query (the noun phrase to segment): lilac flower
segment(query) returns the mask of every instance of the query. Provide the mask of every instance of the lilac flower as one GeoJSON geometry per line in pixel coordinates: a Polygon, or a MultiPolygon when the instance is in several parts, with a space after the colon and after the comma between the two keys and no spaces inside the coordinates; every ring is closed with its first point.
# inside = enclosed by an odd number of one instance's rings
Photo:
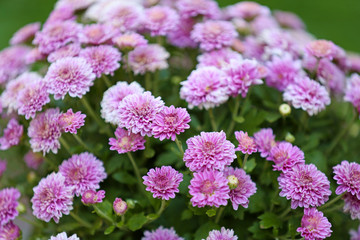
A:
{"type": "Polygon", "coordinates": [[[41,164],[42,164],[44,160],[42,156],[39,154],[34,153],[30,150],[25,154],[24,159],[25,162],[28,167],[34,169],[34,170],[38,169],[41,164]]]}
{"type": "Polygon", "coordinates": [[[163,36],[165,35],[173,29],[179,24],[179,16],[177,12],[171,8],[166,6],[155,6],[145,10],[145,15],[146,21],[144,21],[144,28],[150,31],[151,36],[159,36],[159,35],[163,36]]]}
{"type": "Polygon", "coordinates": [[[100,190],[97,192],[93,190],[89,189],[90,190],[86,190],[82,195],[82,197],[81,199],[82,203],[86,205],[100,203],[102,202],[103,198],[105,198],[105,192],[104,190],[100,190]]]}
{"type": "Polygon", "coordinates": [[[214,230],[210,231],[208,237],[205,239],[202,240],[236,240],[239,238],[235,235],[234,236],[234,231],[231,229],[225,229],[225,227],[221,227],[221,230],[214,230]]]}
{"type": "Polygon", "coordinates": [[[48,240],[80,240],[80,238],[78,238],[76,234],[74,234],[71,236],[69,238],[65,232],[61,232],[63,233],[60,233],[55,236],[50,236],[52,237],[48,240]]]}
{"type": "Polygon", "coordinates": [[[210,0],[179,0],[177,1],[176,1],[175,5],[179,12],[179,15],[183,17],[184,18],[189,18],[199,16],[203,16],[208,19],[218,19],[220,16],[221,12],[219,7],[216,1],[210,0]]]}
{"type": "Polygon", "coordinates": [[[99,183],[103,181],[107,176],[107,175],[103,166],[103,162],[97,159],[93,154],[86,152],[83,153],[71,155],[73,156],[67,160],[63,161],[59,167],[59,171],[65,178],[65,185],[73,187],[73,192],[76,196],[80,196],[86,191],[90,189],[95,190],[99,188],[99,183]]]}
{"type": "Polygon", "coordinates": [[[132,50],[137,47],[147,45],[148,41],[144,36],[134,32],[127,32],[129,33],[124,33],[113,38],[112,40],[115,45],[116,46],[122,50],[132,50]]]}
{"type": "Polygon", "coordinates": [[[360,72],[360,55],[356,54],[352,54],[350,52],[347,56],[347,66],[348,70],[355,72],[360,72]]]}
{"type": "Polygon", "coordinates": [[[282,27],[297,30],[301,30],[305,28],[305,26],[302,20],[295,14],[291,12],[281,11],[278,10],[274,12],[274,16],[277,21],[282,27]]]}
{"type": "Polygon", "coordinates": [[[360,112],[360,76],[354,72],[348,80],[345,92],[344,100],[348,102],[351,102],[358,112],[360,112]]]}
{"type": "Polygon", "coordinates": [[[92,86],[95,79],[95,75],[92,70],[91,66],[84,58],[76,57],[67,57],[59,60],[51,64],[45,77],[45,80],[48,84],[48,93],[53,94],[55,99],[63,99],[68,92],[71,97],[78,97],[80,98],[90,90],[90,86],[92,86]]]}
{"type": "Polygon", "coordinates": [[[78,43],[71,43],[56,50],[49,54],[49,55],[47,58],[47,60],[51,63],[55,62],[60,59],[67,57],[74,57],[78,56],[81,50],[81,45],[78,43]]]}
{"type": "Polygon", "coordinates": [[[345,160],[340,163],[334,167],[333,166],[335,176],[334,177],[334,178],[337,182],[338,186],[335,192],[338,196],[339,195],[345,192],[348,192],[360,199],[360,164],[353,162],[349,163],[349,162],[345,160]]]}
{"type": "Polygon", "coordinates": [[[194,177],[190,182],[189,189],[189,193],[192,195],[191,202],[194,207],[197,206],[199,207],[210,206],[220,207],[221,205],[225,206],[227,205],[227,201],[230,197],[229,195],[230,191],[227,180],[221,172],[214,170],[205,170],[205,171],[194,173],[194,177]]]}
{"type": "Polygon", "coordinates": [[[196,42],[200,43],[200,47],[202,50],[209,51],[216,49],[220,49],[221,48],[231,46],[232,42],[238,35],[232,23],[225,21],[219,21],[209,20],[202,23],[198,23],[194,25],[193,31],[191,33],[191,38],[196,42]]]}
{"type": "Polygon", "coordinates": [[[91,25],[87,25],[83,28],[79,38],[81,43],[98,45],[102,44],[106,44],[110,42],[117,32],[112,26],[105,24],[89,24],[91,25]]]}
{"type": "Polygon", "coordinates": [[[13,46],[3,49],[0,53],[0,83],[4,83],[22,73],[27,69],[27,64],[25,61],[25,56],[29,53],[30,49],[31,48],[23,46],[19,46],[15,45],[17,46],[13,46]]]}
{"type": "Polygon", "coordinates": [[[319,211],[315,208],[305,208],[304,211],[304,215],[302,218],[301,223],[301,227],[297,228],[297,232],[301,233],[301,236],[306,240],[324,239],[331,236],[331,224],[321,211],[319,211]]]}
{"type": "Polygon", "coordinates": [[[247,132],[239,131],[235,131],[235,136],[239,143],[238,147],[234,149],[237,151],[241,151],[244,154],[251,154],[257,151],[256,145],[254,139],[251,137],[249,137],[247,132]]]}
{"type": "Polygon", "coordinates": [[[4,225],[8,223],[10,221],[15,219],[18,215],[18,210],[16,209],[18,205],[18,200],[20,197],[20,192],[15,188],[5,188],[1,190],[0,191],[0,225],[4,225]]]}
{"type": "Polygon", "coordinates": [[[261,57],[266,58],[271,58],[271,56],[280,55],[285,55],[290,54],[295,59],[299,58],[299,56],[302,51],[300,47],[290,34],[289,32],[281,30],[281,29],[272,27],[274,28],[266,29],[264,29],[261,33],[259,37],[260,38],[262,43],[266,45],[264,49],[266,53],[261,57]],[[267,57],[265,56],[268,55],[267,57]]]}
{"type": "Polygon", "coordinates": [[[120,198],[115,198],[114,202],[113,203],[113,208],[116,215],[121,216],[125,214],[127,210],[127,203],[120,198]]]}
{"type": "Polygon", "coordinates": [[[184,239],[178,236],[173,228],[168,229],[161,226],[155,230],[151,231],[145,231],[144,233],[144,237],[141,238],[141,240],[184,240],[184,239]]]}
{"type": "Polygon", "coordinates": [[[167,39],[169,43],[177,47],[182,48],[189,47],[193,48],[197,46],[197,43],[192,40],[191,37],[191,32],[196,22],[194,19],[190,18],[186,18],[182,16],[181,15],[179,22],[182,24],[176,24],[178,25],[171,30],[171,31],[167,33],[167,39]]]}
{"type": "Polygon", "coordinates": [[[349,232],[351,237],[350,240],[359,240],[360,238],[360,225],[357,231],[355,230],[350,230],[350,232],[349,232]]]}
{"type": "Polygon", "coordinates": [[[327,58],[330,60],[331,60],[338,54],[336,45],[332,42],[327,40],[316,40],[311,42],[306,46],[305,51],[312,56],[313,56],[317,58],[327,58]]]}
{"type": "Polygon", "coordinates": [[[7,167],[7,161],[5,160],[1,160],[0,158],[0,178],[2,176],[7,167]]]}
{"type": "Polygon", "coordinates": [[[185,108],[176,108],[172,105],[169,107],[163,107],[161,111],[156,115],[154,120],[152,124],[152,134],[155,138],[159,138],[161,141],[165,139],[170,139],[173,141],[175,141],[176,136],[185,131],[185,129],[189,129],[191,127],[187,124],[191,121],[189,114],[185,108]]]}
{"type": "Polygon", "coordinates": [[[102,74],[109,75],[113,75],[116,70],[120,67],[121,53],[115,48],[109,45],[102,45],[100,46],[88,47],[81,51],[80,53],[80,57],[83,57],[90,65],[93,71],[96,75],[99,78],[102,74]]]}
{"type": "Polygon", "coordinates": [[[62,113],[59,118],[59,123],[61,126],[63,131],[65,132],[69,132],[73,134],[77,134],[77,129],[82,128],[80,127],[84,126],[86,115],[81,113],[80,111],[74,113],[72,109],[68,109],[66,113],[62,113]]]}
{"type": "Polygon", "coordinates": [[[268,31],[275,31],[279,29],[279,25],[272,15],[268,15],[270,16],[261,15],[263,16],[259,16],[254,19],[249,23],[250,31],[251,32],[252,32],[256,35],[261,35],[263,32],[268,31]]]}
{"type": "Polygon", "coordinates": [[[25,64],[32,64],[38,61],[41,61],[46,59],[47,55],[44,54],[40,52],[38,48],[36,47],[27,52],[24,57],[25,64]]]}
{"type": "Polygon", "coordinates": [[[63,22],[67,20],[71,20],[74,21],[76,20],[75,11],[75,10],[71,5],[67,4],[61,4],[59,7],[59,5],[52,11],[44,24],[44,27],[48,26],[57,22],[63,22]]]}
{"type": "Polygon", "coordinates": [[[199,63],[197,66],[198,68],[203,67],[209,66],[213,66],[218,68],[221,69],[227,65],[231,63],[229,62],[233,59],[237,61],[241,61],[242,59],[242,55],[228,48],[222,48],[224,49],[209,51],[211,52],[206,52],[201,55],[198,56],[197,59],[199,63]]]}
{"type": "Polygon", "coordinates": [[[266,16],[270,15],[270,9],[257,3],[256,2],[244,1],[228,7],[227,10],[227,15],[232,18],[242,18],[247,20],[251,20],[259,16],[266,16]]]}
{"type": "Polygon", "coordinates": [[[228,91],[228,87],[225,78],[226,76],[223,71],[220,70],[215,67],[204,67],[192,71],[192,72],[186,81],[181,82],[180,97],[185,100],[189,105],[190,110],[195,106],[201,109],[204,108],[206,109],[213,108],[227,101],[228,97],[227,93],[228,91]]]}
{"type": "Polygon", "coordinates": [[[305,164],[304,155],[304,154],[297,146],[293,146],[291,143],[285,142],[281,142],[275,146],[271,149],[270,155],[267,159],[274,162],[273,169],[279,171],[285,172],[293,169],[294,166],[300,164],[305,164]]]}
{"type": "Polygon", "coordinates": [[[183,175],[170,166],[163,166],[160,168],[150,169],[146,176],[141,177],[144,179],[143,183],[147,186],[146,190],[152,192],[154,198],[160,198],[164,200],[168,200],[171,198],[175,198],[175,193],[179,192],[178,188],[183,179],[183,175]]]}
{"type": "Polygon", "coordinates": [[[21,234],[20,229],[20,228],[11,221],[4,225],[0,225],[0,239],[9,240],[15,240],[19,239],[21,234]]]}
{"type": "Polygon", "coordinates": [[[345,83],[345,73],[333,63],[329,60],[325,58],[320,60],[319,61],[317,70],[317,74],[320,81],[321,82],[326,86],[327,86],[336,93],[340,94],[344,91],[345,83]]]}
{"type": "Polygon", "coordinates": [[[4,133],[2,137],[0,139],[0,149],[2,150],[6,150],[8,149],[12,146],[18,145],[23,134],[23,126],[19,124],[17,120],[13,118],[8,122],[6,129],[4,129],[4,133]]]}
{"type": "Polygon", "coordinates": [[[270,155],[271,150],[276,144],[275,139],[275,135],[273,134],[273,130],[270,128],[264,128],[254,134],[254,139],[257,146],[258,151],[261,153],[261,157],[265,158],[270,155]]]}
{"type": "Polygon", "coordinates": [[[230,141],[226,140],[226,134],[222,131],[220,132],[201,132],[199,136],[195,136],[187,140],[186,143],[188,147],[185,152],[183,160],[185,161],[185,165],[192,171],[217,170],[223,171],[224,167],[230,165],[236,157],[235,152],[235,147],[230,141]]]}
{"type": "Polygon", "coordinates": [[[88,7],[95,2],[97,1],[95,0],[58,0],[56,4],[56,8],[58,8],[64,5],[67,6],[69,6],[75,10],[78,10],[83,9],[88,7]]]}
{"type": "Polygon", "coordinates": [[[31,23],[26,25],[21,28],[15,33],[14,34],[10,40],[10,44],[13,45],[24,43],[34,37],[35,33],[40,29],[41,23],[39,22],[34,22],[36,23],[31,23]]]}
{"type": "Polygon", "coordinates": [[[118,127],[115,132],[115,137],[117,138],[110,138],[109,140],[110,150],[115,150],[120,154],[128,152],[134,152],[138,150],[142,150],[145,149],[145,145],[144,145],[146,141],[143,136],[139,134],[135,134],[120,127],[118,127]]]}
{"type": "Polygon", "coordinates": [[[344,209],[343,207],[344,212],[349,212],[351,216],[351,219],[356,220],[354,219],[359,219],[360,221],[360,201],[356,196],[351,194],[352,193],[346,193],[344,196],[344,209]]]}
{"type": "Polygon", "coordinates": [[[302,207],[307,208],[320,206],[326,202],[331,194],[330,187],[330,183],[325,174],[318,170],[315,165],[311,164],[298,164],[293,167],[293,169],[281,174],[278,178],[279,188],[282,190],[279,195],[288,199],[291,199],[291,208],[295,209],[298,207],[302,207]]]}
{"type": "Polygon", "coordinates": [[[256,187],[255,183],[251,180],[250,176],[246,174],[246,172],[242,169],[230,167],[226,167],[223,172],[225,177],[228,178],[231,176],[236,178],[238,183],[237,186],[230,186],[230,193],[229,193],[232,204],[234,210],[238,210],[238,206],[240,205],[247,209],[249,202],[250,195],[251,196],[256,193],[257,188],[256,187]]]}

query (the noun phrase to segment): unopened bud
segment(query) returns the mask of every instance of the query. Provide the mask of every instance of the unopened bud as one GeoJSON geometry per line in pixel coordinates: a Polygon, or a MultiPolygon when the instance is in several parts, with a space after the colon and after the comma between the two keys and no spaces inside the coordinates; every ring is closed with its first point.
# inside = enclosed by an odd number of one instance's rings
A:
{"type": "Polygon", "coordinates": [[[230,175],[227,177],[228,183],[228,185],[230,189],[234,189],[237,188],[238,184],[239,186],[239,181],[237,177],[234,175],[230,175]]]}
{"type": "Polygon", "coordinates": [[[104,190],[100,190],[97,192],[93,190],[86,190],[82,195],[81,202],[82,200],[83,204],[88,205],[102,202],[102,201],[105,196],[105,192],[104,190]]]}
{"type": "Polygon", "coordinates": [[[288,143],[293,143],[295,141],[295,137],[290,133],[288,132],[285,137],[285,141],[290,142],[288,143]]]}
{"type": "Polygon", "coordinates": [[[19,203],[17,207],[16,206],[16,210],[20,213],[19,214],[25,213],[26,212],[26,208],[24,204],[20,203],[19,203]]]}
{"type": "Polygon", "coordinates": [[[291,111],[291,109],[290,105],[286,104],[281,104],[279,107],[279,111],[282,116],[284,117],[290,115],[291,111]]]}
{"type": "Polygon", "coordinates": [[[135,200],[129,199],[127,200],[126,201],[126,202],[128,206],[128,208],[132,209],[135,208],[136,202],[135,200]]]}
{"type": "Polygon", "coordinates": [[[127,203],[120,198],[116,198],[113,204],[113,208],[116,215],[120,216],[124,215],[127,210],[127,203]]]}
{"type": "Polygon", "coordinates": [[[36,173],[32,171],[30,171],[27,175],[27,181],[30,183],[34,183],[36,179],[36,173]]]}

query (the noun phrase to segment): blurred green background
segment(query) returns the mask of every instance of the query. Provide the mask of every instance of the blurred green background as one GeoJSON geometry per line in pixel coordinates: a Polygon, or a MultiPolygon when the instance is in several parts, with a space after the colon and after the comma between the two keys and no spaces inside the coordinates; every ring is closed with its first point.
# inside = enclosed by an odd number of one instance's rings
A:
{"type": "MultiPolygon", "coordinates": [[[[347,50],[360,52],[360,0],[269,0],[256,0],[261,4],[269,6],[272,9],[277,9],[291,11],[296,13],[303,19],[307,26],[308,30],[318,38],[330,39],[347,50]]],[[[36,21],[43,21],[47,16],[53,7],[55,0],[0,0],[0,49],[6,47],[10,38],[15,31],[22,26],[28,23],[36,21]]],[[[222,7],[239,1],[234,0],[217,0],[222,7]]]]}

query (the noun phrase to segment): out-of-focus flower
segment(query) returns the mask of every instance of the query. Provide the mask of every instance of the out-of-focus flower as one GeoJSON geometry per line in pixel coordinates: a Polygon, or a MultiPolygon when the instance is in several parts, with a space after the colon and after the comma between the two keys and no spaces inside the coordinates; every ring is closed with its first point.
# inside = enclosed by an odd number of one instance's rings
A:
{"type": "Polygon", "coordinates": [[[9,240],[15,240],[19,239],[20,235],[20,228],[11,221],[4,225],[0,225],[0,239],[9,240]]]}
{"type": "Polygon", "coordinates": [[[221,13],[220,9],[216,1],[210,0],[177,0],[175,4],[179,12],[179,15],[183,17],[183,18],[187,18],[199,16],[203,16],[207,19],[217,19],[220,17],[221,13]]]}
{"type": "Polygon", "coordinates": [[[26,71],[27,70],[26,55],[32,50],[28,47],[15,45],[4,49],[0,52],[0,83],[4,83],[11,79],[15,78],[18,75],[26,71]]]}
{"type": "Polygon", "coordinates": [[[155,6],[145,10],[145,15],[146,21],[144,21],[144,26],[143,26],[146,30],[150,31],[151,36],[156,36],[160,35],[163,36],[175,28],[176,28],[179,23],[179,16],[177,12],[173,9],[169,7],[165,6],[155,6]]]}
{"type": "Polygon", "coordinates": [[[147,45],[148,41],[144,36],[134,32],[128,32],[117,36],[112,39],[113,42],[119,49],[124,50],[132,50],[137,47],[147,45]]]}
{"type": "Polygon", "coordinates": [[[198,63],[197,67],[200,68],[200,67],[213,66],[218,68],[221,69],[229,64],[232,59],[239,61],[243,60],[242,55],[228,48],[222,48],[224,49],[209,51],[211,52],[206,52],[202,54],[197,57],[198,63]]]}
{"type": "Polygon", "coordinates": [[[350,193],[346,193],[344,196],[344,209],[343,207],[344,212],[349,212],[351,217],[351,219],[359,219],[360,221],[360,200],[356,197],[358,196],[353,195],[350,193]]]}
{"type": "Polygon", "coordinates": [[[19,214],[17,209],[18,203],[19,205],[18,200],[20,197],[20,192],[15,188],[5,188],[1,190],[0,191],[0,225],[4,225],[15,219],[18,215],[19,214]]]}
{"type": "Polygon", "coordinates": [[[47,58],[48,61],[52,63],[55,62],[60,59],[67,57],[74,57],[78,56],[81,50],[81,45],[78,43],[71,43],[58,49],[49,54],[49,55],[47,58]]]}
{"type": "Polygon", "coordinates": [[[335,176],[334,177],[334,178],[337,182],[338,186],[335,193],[339,195],[345,192],[348,192],[360,199],[360,164],[353,162],[349,163],[349,162],[344,160],[339,164],[334,167],[333,166],[335,176]]]}
{"type": "Polygon", "coordinates": [[[24,43],[34,37],[36,32],[40,29],[41,23],[39,22],[34,22],[36,23],[31,23],[26,25],[21,28],[16,32],[14,34],[10,40],[10,44],[13,45],[24,43]]]}
{"type": "Polygon", "coordinates": [[[8,122],[6,129],[5,127],[4,132],[4,133],[2,137],[0,139],[0,149],[2,150],[6,150],[10,148],[12,146],[18,145],[23,134],[23,126],[19,124],[17,120],[13,118],[8,122]]]}
{"type": "Polygon", "coordinates": [[[109,140],[110,150],[115,150],[120,154],[132,151],[133,152],[138,151],[136,150],[141,150],[145,149],[145,145],[144,145],[146,141],[144,137],[139,134],[135,134],[131,132],[120,127],[118,127],[115,132],[115,137],[117,138],[110,138],[109,140]]]}
{"type": "Polygon", "coordinates": [[[169,228],[164,228],[161,226],[155,230],[151,231],[146,231],[144,232],[144,236],[140,239],[143,240],[184,240],[184,239],[178,236],[173,228],[167,229],[169,228]]]}
{"type": "Polygon", "coordinates": [[[345,92],[344,100],[348,102],[351,102],[358,112],[360,112],[360,77],[358,74],[354,73],[355,74],[352,74],[347,83],[346,89],[345,92]]]}
{"type": "Polygon", "coordinates": [[[52,237],[48,240],[80,240],[80,238],[78,238],[76,234],[74,234],[71,236],[69,238],[65,232],[61,232],[63,233],[60,233],[55,236],[50,236],[52,237]]]}
{"type": "Polygon", "coordinates": [[[24,159],[25,162],[28,167],[34,169],[34,170],[38,169],[39,166],[43,163],[44,159],[40,154],[33,153],[31,150],[25,154],[24,159]]]}
{"type": "Polygon", "coordinates": [[[102,44],[106,44],[110,42],[113,37],[117,34],[117,30],[112,27],[112,26],[105,24],[90,24],[83,27],[81,34],[80,32],[79,40],[81,43],[98,45],[102,44]]]}

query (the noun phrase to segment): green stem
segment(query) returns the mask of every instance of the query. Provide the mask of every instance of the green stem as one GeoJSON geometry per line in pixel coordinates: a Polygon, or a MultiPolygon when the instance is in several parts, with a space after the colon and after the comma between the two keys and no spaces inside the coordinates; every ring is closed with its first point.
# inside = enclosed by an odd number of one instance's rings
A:
{"type": "Polygon", "coordinates": [[[153,90],[152,92],[154,96],[158,96],[158,89],[160,88],[158,88],[160,84],[159,83],[159,70],[157,70],[154,74],[153,86],[153,90]]]}
{"type": "Polygon", "coordinates": [[[145,88],[147,91],[151,91],[152,87],[151,78],[151,74],[150,72],[146,72],[145,77],[145,88]]]}
{"type": "Polygon", "coordinates": [[[18,216],[17,219],[27,223],[34,226],[35,227],[39,228],[43,228],[43,225],[39,223],[32,221],[22,216],[18,216]]]}
{"type": "Polygon", "coordinates": [[[281,212],[280,218],[284,218],[291,210],[291,206],[289,206],[282,214],[281,212]]]}
{"type": "Polygon", "coordinates": [[[49,164],[52,169],[56,171],[58,170],[58,166],[45,156],[43,156],[43,158],[47,164],[49,164]]]}
{"type": "Polygon", "coordinates": [[[74,134],[73,135],[73,136],[78,143],[84,147],[87,151],[91,152],[92,151],[82,140],[78,135],[74,134]]]}
{"type": "Polygon", "coordinates": [[[90,229],[91,228],[93,227],[90,223],[84,220],[74,213],[72,212],[70,212],[70,215],[79,223],[83,226],[90,229]]]}
{"type": "Polygon", "coordinates": [[[142,180],[139,170],[133,157],[131,153],[129,152],[127,152],[127,154],[134,169],[134,171],[138,181],[139,186],[141,189],[143,185],[142,184],[143,181],[142,180]]]}
{"type": "Polygon", "coordinates": [[[244,159],[242,163],[242,166],[241,166],[245,171],[245,168],[249,155],[250,154],[245,154],[244,159]]]}
{"type": "Polygon", "coordinates": [[[225,207],[220,207],[220,208],[216,216],[215,223],[217,224],[219,221],[225,209],[225,207]]]}
{"type": "Polygon", "coordinates": [[[184,155],[184,151],[181,143],[176,136],[175,141],[175,142],[178,148],[182,155],[184,155]]]}
{"type": "Polygon", "coordinates": [[[128,57],[128,51],[124,56],[124,60],[126,64],[126,71],[128,75],[129,78],[128,81],[130,83],[134,80],[133,77],[133,75],[129,64],[128,57]]]}
{"type": "Polygon", "coordinates": [[[236,116],[237,118],[239,108],[240,106],[240,95],[238,95],[235,99],[235,104],[232,114],[232,119],[230,124],[228,128],[226,133],[228,134],[226,135],[230,135],[234,128],[236,123],[235,120],[236,116]]]}
{"type": "Polygon", "coordinates": [[[346,194],[344,193],[342,194],[341,194],[334,198],[330,201],[329,201],[325,204],[318,208],[319,210],[323,210],[327,208],[332,205],[339,200],[346,194]]]}
{"type": "Polygon", "coordinates": [[[104,80],[106,86],[109,88],[112,86],[111,82],[107,76],[106,75],[102,75],[102,79],[104,80]]]}
{"type": "Polygon", "coordinates": [[[162,199],[161,205],[158,211],[157,210],[157,215],[160,216],[162,214],[166,207],[166,200],[162,199]]]}
{"type": "Polygon", "coordinates": [[[213,109],[211,108],[209,108],[208,111],[212,127],[213,131],[215,132],[217,131],[217,127],[213,112],[213,109]]]}
{"type": "Polygon", "coordinates": [[[94,204],[92,205],[97,212],[98,214],[99,215],[103,218],[105,219],[114,225],[115,223],[115,221],[104,213],[103,211],[96,206],[96,204],[94,204]]]}
{"type": "Polygon", "coordinates": [[[69,145],[63,137],[61,138],[59,138],[60,143],[61,143],[69,154],[72,155],[72,153],[70,149],[70,146],[69,145]]]}

